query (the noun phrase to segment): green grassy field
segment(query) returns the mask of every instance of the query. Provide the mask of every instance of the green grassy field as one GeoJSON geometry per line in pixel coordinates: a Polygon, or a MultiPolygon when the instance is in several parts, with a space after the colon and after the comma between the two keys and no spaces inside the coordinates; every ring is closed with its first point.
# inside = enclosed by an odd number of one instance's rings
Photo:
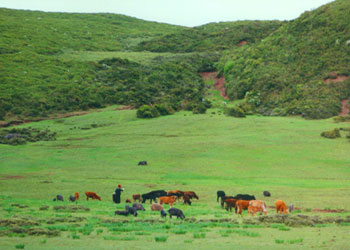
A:
{"type": "MultiPolygon", "coordinates": [[[[266,223],[251,225],[249,216],[245,213],[243,219],[222,209],[216,201],[216,190],[224,190],[227,194],[248,193],[266,201],[268,206],[273,206],[276,199],[283,199],[287,204],[292,203],[298,208],[291,216],[319,216],[325,218],[338,216],[344,219],[349,215],[350,174],[349,141],[343,137],[335,140],[325,139],[320,136],[320,132],[347,125],[334,123],[330,120],[306,120],[298,118],[250,116],[242,120],[224,116],[219,109],[208,110],[206,115],[194,115],[189,112],[180,112],[173,115],[149,120],[137,119],[134,110],[116,110],[113,106],[87,115],[26,124],[21,127],[47,128],[58,133],[56,141],[40,142],[19,146],[0,145],[0,225],[1,249],[25,248],[26,249],[124,249],[132,247],[136,249],[186,249],[190,247],[224,249],[240,248],[251,249],[290,249],[305,248],[346,249],[348,245],[348,223],[317,223],[312,226],[289,226],[284,224],[266,223]],[[112,204],[112,194],[118,184],[126,188],[122,196],[122,201],[136,193],[143,193],[158,189],[171,190],[194,190],[200,197],[194,201],[191,207],[180,204],[174,205],[184,211],[187,220],[181,222],[175,218],[162,221],[158,212],[151,212],[147,202],[145,212],[139,212],[138,218],[114,216],[115,208],[123,209],[125,203],[118,205],[112,204]],[[91,211],[55,211],[54,205],[70,206],[68,202],[56,203],[51,200],[58,194],[62,194],[66,200],[75,192],[79,192],[82,198],[78,203],[91,211]],[[94,191],[101,195],[102,202],[84,200],[84,191],[94,191]],[[346,209],[340,213],[320,213],[313,209],[346,209]],[[265,198],[261,193],[268,189],[272,194],[272,198],[265,198]],[[35,227],[45,231],[38,236],[31,232],[35,227]],[[148,160],[148,166],[136,166],[139,160],[148,160]],[[59,236],[47,237],[48,232],[58,232],[59,236]],[[48,210],[39,210],[43,206],[48,206],[48,210]],[[12,233],[7,235],[9,229],[12,233]]],[[[275,215],[274,208],[268,208],[269,215],[275,215]]]]}

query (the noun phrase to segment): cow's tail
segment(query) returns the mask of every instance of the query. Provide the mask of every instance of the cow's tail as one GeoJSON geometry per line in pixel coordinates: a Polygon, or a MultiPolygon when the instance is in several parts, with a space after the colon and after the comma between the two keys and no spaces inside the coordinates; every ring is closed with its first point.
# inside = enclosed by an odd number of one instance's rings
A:
{"type": "Polygon", "coordinates": [[[267,215],[267,210],[265,202],[263,202],[262,207],[262,209],[265,215],[267,215]]]}

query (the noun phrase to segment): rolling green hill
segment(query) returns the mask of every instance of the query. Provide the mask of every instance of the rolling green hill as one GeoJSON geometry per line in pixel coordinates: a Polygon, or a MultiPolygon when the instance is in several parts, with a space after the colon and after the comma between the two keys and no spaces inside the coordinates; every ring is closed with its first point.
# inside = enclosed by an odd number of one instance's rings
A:
{"type": "Polygon", "coordinates": [[[236,22],[229,22],[211,23],[193,28],[194,29],[185,29],[181,31],[141,42],[135,49],[141,51],[146,50],[156,52],[176,52],[174,53],[201,51],[217,51],[231,49],[237,46],[240,42],[244,41],[250,44],[258,42],[280,27],[283,22],[277,21],[238,21],[236,22]]]}
{"type": "Polygon", "coordinates": [[[0,63],[1,67],[0,80],[0,120],[21,119],[46,116],[53,113],[103,107],[109,104],[127,104],[135,106],[157,102],[168,102],[177,109],[184,102],[199,102],[204,94],[203,83],[197,72],[207,70],[213,70],[213,63],[219,60],[220,55],[214,51],[229,48],[230,44],[224,45],[225,41],[231,40],[235,43],[243,39],[253,42],[279,26],[279,22],[249,22],[210,24],[194,29],[166,24],[145,21],[121,15],[109,14],[82,14],[50,13],[31,11],[0,9],[0,63]],[[195,47],[195,53],[175,54],[176,50],[168,50],[172,53],[137,52],[140,48],[140,43],[148,41],[152,44],[169,36],[183,38],[184,34],[198,33],[198,29],[200,36],[184,40],[180,47],[185,43],[195,47]],[[109,66],[104,59],[120,58],[124,62],[106,71],[109,66]],[[130,73],[118,75],[121,71],[130,73]]]}
{"type": "Polygon", "coordinates": [[[260,43],[252,46],[242,48],[224,56],[219,65],[220,71],[224,73],[227,80],[226,88],[230,99],[243,99],[249,91],[248,96],[255,98],[259,96],[261,104],[257,111],[267,115],[291,115],[300,114],[309,118],[323,118],[335,115],[340,111],[341,101],[350,97],[350,80],[342,81],[325,81],[323,80],[341,77],[345,80],[350,73],[350,38],[349,34],[350,28],[350,2],[345,0],[338,0],[311,11],[304,12],[299,18],[285,24],[260,43]]]}

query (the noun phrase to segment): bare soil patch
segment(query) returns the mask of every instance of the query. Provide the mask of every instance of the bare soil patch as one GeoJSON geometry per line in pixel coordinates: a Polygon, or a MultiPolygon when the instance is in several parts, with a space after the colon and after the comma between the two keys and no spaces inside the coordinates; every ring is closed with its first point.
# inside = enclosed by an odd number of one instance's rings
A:
{"type": "Polygon", "coordinates": [[[1,178],[0,179],[0,180],[4,180],[17,179],[26,178],[23,176],[5,176],[1,178]]]}
{"type": "Polygon", "coordinates": [[[123,107],[119,107],[114,110],[132,110],[136,108],[133,106],[121,106],[123,107]]]}
{"type": "Polygon", "coordinates": [[[225,100],[229,100],[229,99],[226,93],[225,84],[225,78],[223,77],[218,78],[217,76],[217,72],[202,72],[201,75],[203,80],[213,80],[215,81],[214,86],[215,89],[219,91],[221,96],[224,97],[225,100]]]}
{"type": "Polygon", "coordinates": [[[244,40],[240,41],[237,45],[238,46],[243,46],[248,44],[248,41],[244,40]]]}
{"type": "Polygon", "coordinates": [[[348,77],[350,76],[341,75],[337,75],[337,76],[324,79],[323,82],[325,83],[329,83],[342,82],[350,78],[348,77]]]}
{"type": "Polygon", "coordinates": [[[343,100],[341,101],[342,105],[341,112],[338,114],[341,116],[345,116],[349,114],[350,106],[350,100],[343,100]]]}

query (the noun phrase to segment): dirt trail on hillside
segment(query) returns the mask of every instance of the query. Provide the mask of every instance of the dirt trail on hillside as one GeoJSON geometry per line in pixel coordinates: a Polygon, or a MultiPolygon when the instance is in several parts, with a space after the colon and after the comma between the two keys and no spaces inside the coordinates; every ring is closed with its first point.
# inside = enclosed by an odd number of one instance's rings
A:
{"type": "Polygon", "coordinates": [[[229,100],[229,98],[226,93],[225,85],[225,81],[224,77],[217,78],[217,72],[202,72],[201,74],[203,81],[208,80],[213,80],[215,81],[214,86],[215,89],[219,91],[221,96],[226,100],[229,100]]]}

